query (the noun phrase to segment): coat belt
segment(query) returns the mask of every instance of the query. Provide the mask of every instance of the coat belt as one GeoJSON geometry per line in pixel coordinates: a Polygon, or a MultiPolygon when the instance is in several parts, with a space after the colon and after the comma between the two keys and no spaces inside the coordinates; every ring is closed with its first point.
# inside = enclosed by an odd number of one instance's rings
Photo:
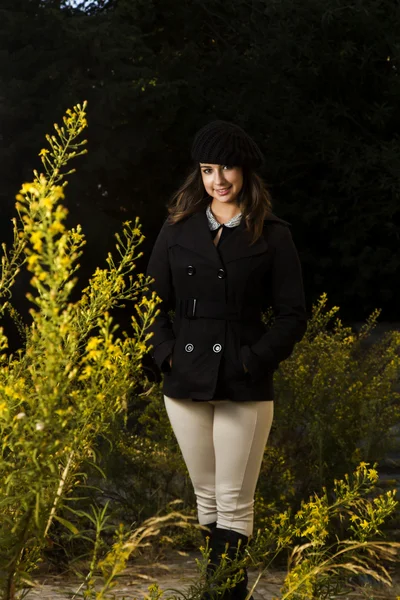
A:
{"type": "Polygon", "coordinates": [[[205,300],[195,298],[179,299],[176,300],[176,306],[175,311],[182,317],[190,319],[203,318],[222,320],[251,321],[261,321],[261,310],[259,306],[252,306],[248,305],[239,310],[233,309],[223,302],[205,300]]]}

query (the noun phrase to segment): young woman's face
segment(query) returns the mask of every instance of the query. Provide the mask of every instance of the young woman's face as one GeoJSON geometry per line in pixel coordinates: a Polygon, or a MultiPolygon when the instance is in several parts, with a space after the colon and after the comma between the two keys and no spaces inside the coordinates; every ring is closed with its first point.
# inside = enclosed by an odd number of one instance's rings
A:
{"type": "Polygon", "coordinates": [[[200,168],[203,182],[206,192],[215,200],[225,203],[237,202],[237,198],[243,186],[243,167],[204,163],[200,163],[200,168]]]}

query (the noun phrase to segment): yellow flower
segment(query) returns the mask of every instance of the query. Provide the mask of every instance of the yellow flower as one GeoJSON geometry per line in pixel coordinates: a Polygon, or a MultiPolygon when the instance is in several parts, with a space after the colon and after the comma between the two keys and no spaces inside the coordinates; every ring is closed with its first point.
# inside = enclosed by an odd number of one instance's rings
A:
{"type": "Polygon", "coordinates": [[[40,257],[36,254],[31,254],[27,259],[28,268],[31,270],[35,267],[38,262],[39,258],[40,257]]]}
{"type": "Polygon", "coordinates": [[[99,338],[93,337],[88,341],[86,349],[89,351],[97,348],[101,341],[99,338]]]}
{"type": "Polygon", "coordinates": [[[82,375],[80,375],[79,380],[83,380],[87,379],[91,376],[92,372],[92,367],[90,366],[85,366],[85,367],[83,370],[82,375]]]}
{"type": "Polygon", "coordinates": [[[50,225],[49,230],[52,233],[62,233],[65,231],[65,227],[62,223],[58,222],[55,222],[50,225]]]}
{"type": "Polygon", "coordinates": [[[41,198],[39,203],[41,207],[43,207],[49,210],[51,210],[53,206],[54,203],[52,198],[48,196],[41,198]]]}
{"type": "MultiPolygon", "coordinates": [[[[58,199],[62,199],[64,198],[64,194],[63,187],[61,186],[54,186],[52,189],[52,193],[54,198],[58,200],[58,199]]],[[[65,212],[67,212],[66,209],[65,212]]]]}
{"type": "Polygon", "coordinates": [[[21,194],[26,194],[31,193],[38,196],[36,187],[31,183],[24,183],[22,186],[21,191],[20,189],[21,194]]]}
{"type": "Polygon", "coordinates": [[[39,253],[42,249],[42,245],[43,247],[42,240],[42,232],[38,231],[34,231],[31,235],[31,242],[33,245],[33,249],[38,251],[39,253]]]}
{"type": "Polygon", "coordinates": [[[137,344],[137,348],[138,352],[145,353],[147,349],[146,345],[142,342],[138,342],[137,344]]]}
{"type": "Polygon", "coordinates": [[[43,149],[39,152],[39,156],[44,156],[49,153],[49,150],[44,148],[45,149],[43,149]]]}

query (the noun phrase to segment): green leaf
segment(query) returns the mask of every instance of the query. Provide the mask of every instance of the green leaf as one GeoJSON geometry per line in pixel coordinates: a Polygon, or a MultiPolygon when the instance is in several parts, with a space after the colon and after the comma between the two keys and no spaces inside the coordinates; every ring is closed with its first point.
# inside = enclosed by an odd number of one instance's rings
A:
{"type": "Polygon", "coordinates": [[[55,519],[58,521],[71,531],[73,534],[78,535],[79,533],[79,531],[75,525],[66,519],[63,518],[56,515],[54,515],[54,519],[55,519]]]}

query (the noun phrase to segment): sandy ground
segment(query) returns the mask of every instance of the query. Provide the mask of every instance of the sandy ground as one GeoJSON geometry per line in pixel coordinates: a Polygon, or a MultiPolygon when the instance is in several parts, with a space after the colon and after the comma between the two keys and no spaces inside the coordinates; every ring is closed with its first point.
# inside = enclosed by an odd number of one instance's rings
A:
{"type": "MultiPolygon", "coordinates": [[[[157,562],[140,558],[127,568],[123,576],[118,580],[118,584],[111,594],[106,598],[122,600],[142,600],[147,596],[149,585],[157,583],[164,594],[164,600],[178,591],[183,591],[199,576],[195,560],[201,556],[198,552],[182,553],[169,551],[157,562]]],[[[26,599],[57,600],[71,600],[79,588],[80,580],[58,575],[42,575],[36,579],[37,586],[29,592],[26,599]]],[[[254,600],[271,600],[280,598],[280,589],[285,575],[284,571],[275,570],[266,574],[261,578],[253,595],[254,600]]],[[[351,594],[345,597],[341,596],[342,600],[358,599],[379,600],[377,599],[394,600],[400,597],[400,573],[399,580],[394,587],[383,590],[375,589],[369,593],[357,594],[351,594]]],[[[251,585],[258,576],[258,572],[250,572],[249,577],[251,585]]],[[[82,596],[75,596],[76,600],[82,596]]]]}
{"type": "MultiPolygon", "coordinates": [[[[168,551],[162,559],[157,562],[139,559],[127,568],[123,576],[119,578],[118,584],[108,598],[113,598],[113,593],[118,600],[141,600],[146,597],[150,585],[156,583],[164,593],[164,598],[173,595],[172,590],[182,591],[198,578],[198,570],[195,560],[201,556],[199,552],[182,553],[168,551]]],[[[71,600],[80,585],[80,580],[59,575],[42,575],[36,579],[37,586],[29,592],[27,599],[56,600],[71,600]]],[[[279,592],[284,576],[284,572],[275,571],[263,577],[260,581],[254,594],[254,600],[270,600],[279,597],[279,592]]],[[[258,574],[254,571],[250,576],[250,584],[254,582],[258,574]]]]}

